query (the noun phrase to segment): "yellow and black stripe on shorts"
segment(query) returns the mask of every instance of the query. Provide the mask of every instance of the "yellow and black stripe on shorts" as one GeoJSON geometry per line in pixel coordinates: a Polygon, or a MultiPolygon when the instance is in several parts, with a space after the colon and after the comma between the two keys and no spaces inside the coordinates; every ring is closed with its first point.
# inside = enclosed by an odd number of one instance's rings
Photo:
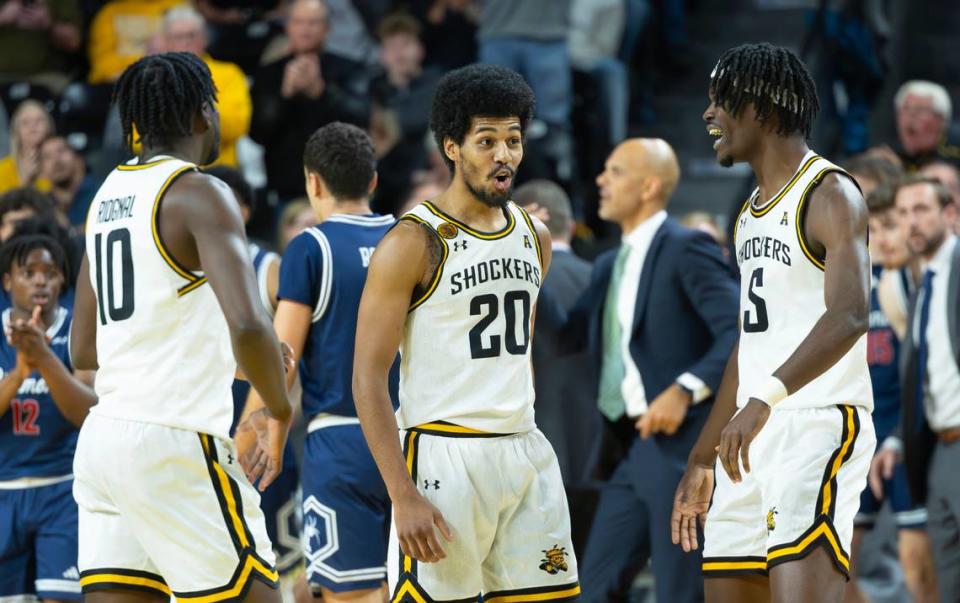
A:
{"type": "Polygon", "coordinates": [[[810,528],[793,541],[770,548],[767,554],[767,569],[783,563],[805,557],[817,546],[821,546],[827,551],[836,567],[845,577],[849,578],[849,555],[843,549],[833,523],[837,501],[838,476],[843,464],[851,458],[860,432],[860,421],[856,406],[838,405],[837,408],[842,416],[842,430],[840,444],[831,456],[825,468],[821,486],[814,513],[814,521],[810,528]]]}
{"type": "Polygon", "coordinates": [[[570,584],[500,591],[496,591],[484,594],[483,603],[526,603],[579,601],[581,597],[581,590],[578,581],[570,584]]]}
{"type": "Polygon", "coordinates": [[[216,603],[228,601],[238,601],[243,600],[254,578],[273,588],[279,588],[279,576],[275,568],[257,554],[254,538],[244,519],[242,500],[238,484],[223,468],[219,462],[214,438],[206,434],[199,434],[200,441],[209,475],[229,534],[238,555],[238,563],[235,571],[225,586],[200,591],[184,592],[174,592],[178,602],[189,603],[216,603]]]}
{"type": "Polygon", "coordinates": [[[158,595],[169,598],[172,591],[160,575],[149,572],[120,568],[100,568],[80,572],[80,579],[81,590],[84,595],[94,592],[108,590],[126,590],[158,595]]]}

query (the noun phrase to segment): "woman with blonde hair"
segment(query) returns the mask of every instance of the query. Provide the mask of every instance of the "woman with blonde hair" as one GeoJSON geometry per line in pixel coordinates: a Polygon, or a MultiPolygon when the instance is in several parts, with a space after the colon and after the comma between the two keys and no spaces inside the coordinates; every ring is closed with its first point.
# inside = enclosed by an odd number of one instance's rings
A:
{"type": "Polygon", "coordinates": [[[50,189],[50,184],[47,180],[39,178],[39,146],[46,138],[54,133],[54,124],[52,118],[41,103],[35,100],[29,99],[22,102],[14,112],[11,121],[10,155],[0,160],[0,193],[22,186],[30,186],[46,192],[50,189]]]}

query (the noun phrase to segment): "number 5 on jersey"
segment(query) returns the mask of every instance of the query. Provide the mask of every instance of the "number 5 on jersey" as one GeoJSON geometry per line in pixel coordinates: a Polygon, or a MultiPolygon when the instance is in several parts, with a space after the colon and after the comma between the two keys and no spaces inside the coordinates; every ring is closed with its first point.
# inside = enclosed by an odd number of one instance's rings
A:
{"type": "Polygon", "coordinates": [[[134,277],[130,231],[125,228],[110,231],[106,236],[104,245],[104,234],[98,233],[95,237],[95,262],[96,288],[100,321],[101,325],[106,325],[108,317],[110,321],[117,322],[130,318],[134,310],[134,277]]]}

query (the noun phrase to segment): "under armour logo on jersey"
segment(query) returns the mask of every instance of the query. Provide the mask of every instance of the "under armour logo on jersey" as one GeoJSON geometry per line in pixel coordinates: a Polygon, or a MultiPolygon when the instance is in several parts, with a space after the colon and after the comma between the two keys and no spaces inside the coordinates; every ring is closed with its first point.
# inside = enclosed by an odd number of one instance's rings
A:
{"type": "Polygon", "coordinates": [[[740,220],[740,226],[741,228],[745,226],[747,220],[746,216],[742,216],[740,220]]]}
{"type": "Polygon", "coordinates": [[[780,225],[784,225],[784,226],[788,225],[788,212],[784,211],[782,218],[780,222],[780,225]]]}
{"type": "Polygon", "coordinates": [[[424,480],[424,490],[428,490],[431,488],[438,490],[439,488],[439,480],[424,480]]]}
{"type": "Polygon", "coordinates": [[[228,459],[228,464],[233,464],[234,459],[233,458],[232,454],[228,453],[227,457],[228,459]]]}
{"type": "Polygon", "coordinates": [[[464,240],[462,241],[455,241],[454,244],[454,251],[467,250],[467,245],[468,241],[464,240]]]}
{"type": "Polygon", "coordinates": [[[526,235],[523,235],[524,247],[529,249],[533,247],[532,246],[528,235],[524,234],[526,235]]]}

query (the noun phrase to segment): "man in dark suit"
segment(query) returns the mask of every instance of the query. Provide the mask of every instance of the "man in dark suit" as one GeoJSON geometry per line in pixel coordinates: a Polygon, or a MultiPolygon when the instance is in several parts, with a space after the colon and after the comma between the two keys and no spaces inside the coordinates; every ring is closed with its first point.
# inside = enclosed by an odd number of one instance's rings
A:
{"type": "Polygon", "coordinates": [[[903,344],[902,414],[899,435],[889,437],[875,457],[870,474],[870,484],[876,493],[880,491],[883,477],[890,477],[902,451],[914,500],[926,504],[929,513],[927,526],[933,549],[940,601],[960,601],[960,499],[960,482],[957,478],[957,468],[960,464],[960,246],[951,231],[957,211],[948,190],[936,180],[912,177],[900,185],[896,195],[897,214],[904,228],[908,230],[910,247],[920,256],[923,264],[923,276],[910,308],[907,331],[903,344]]]}
{"type": "Polygon", "coordinates": [[[700,555],[687,555],[671,544],[669,525],[674,491],[682,475],[690,452],[708,415],[713,396],[738,333],[738,284],[718,245],[705,233],[689,230],[668,219],[665,209],[679,179],[679,167],[671,146],[659,139],[630,139],[615,148],[598,179],[601,218],[619,225],[624,233],[622,245],[597,259],[588,290],[569,316],[565,329],[569,346],[586,345],[600,371],[598,407],[626,451],[601,494],[580,574],[585,601],[609,601],[627,569],[652,558],[657,600],[678,603],[703,601],[700,555]]]}
{"type": "Polygon", "coordinates": [[[307,138],[319,127],[335,121],[342,121],[366,128],[369,119],[370,105],[366,97],[368,80],[364,65],[322,51],[328,28],[326,7],[321,0],[297,0],[291,5],[286,28],[289,40],[290,54],[261,68],[255,75],[251,93],[253,108],[250,136],[268,150],[264,158],[267,175],[267,188],[285,201],[304,195],[304,179],[301,159],[307,138]]]}
{"type": "MultiPolygon", "coordinates": [[[[536,423],[555,449],[562,474],[570,508],[573,544],[581,559],[596,500],[593,473],[603,434],[601,418],[596,409],[597,375],[586,353],[563,355],[557,333],[545,329],[534,338],[532,357],[534,369],[536,397],[536,423]]],[[[534,204],[544,212],[543,219],[551,234],[553,257],[549,273],[542,287],[566,310],[570,310],[586,289],[591,276],[591,264],[573,253],[570,244],[575,226],[569,198],[563,188],[550,180],[533,180],[519,187],[514,193],[514,201],[525,208],[534,204]]]]}

